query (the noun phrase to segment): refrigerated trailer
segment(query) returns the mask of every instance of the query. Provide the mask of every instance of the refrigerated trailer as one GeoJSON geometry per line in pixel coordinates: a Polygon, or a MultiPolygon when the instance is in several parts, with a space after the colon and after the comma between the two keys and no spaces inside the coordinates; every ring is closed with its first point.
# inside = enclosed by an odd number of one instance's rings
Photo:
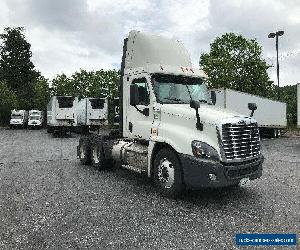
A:
{"type": "Polygon", "coordinates": [[[76,106],[76,115],[77,119],[76,126],[82,130],[82,131],[95,130],[106,124],[107,122],[108,103],[106,98],[85,98],[81,100],[80,100],[76,106]]]}
{"type": "Polygon", "coordinates": [[[297,86],[297,125],[299,129],[300,127],[300,83],[298,83],[297,86]]]}
{"type": "Polygon", "coordinates": [[[215,89],[216,97],[216,105],[225,109],[231,110],[244,115],[248,116],[250,113],[248,107],[248,103],[256,103],[257,109],[254,113],[253,117],[255,118],[262,133],[270,135],[273,137],[279,137],[281,130],[286,129],[287,125],[286,107],[286,103],[281,102],[258,96],[226,88],[219,89],[215,89]]]}
{"type": "MultiPolygon", "coordinates": [[[[256,120],[250,116],[244,115],[213,105],[215,96],[208,91],[205,81],[207,76],[201,71],[192,67],[190,57],[182,43],[177,40],[132,30],[124,41],[122,62],[121,67],[119,123],[119,131],[112,131],[109,135],[93,134],[80,138],[77,150],[77,155],[83,164],[91,163],[98,168],[110,168],[114,166],[120,166],[135,172],[146,174],[149,178],[153,178],[159,191],[164,195],[172,197],[178,196],[187,188],[236,186],[244,179],[251,180],[258,178],[262,175],[263,156],[261,153],[259,132],[256,120]]],[[[253,102],[248,108],[255,109],[253,102]]]]}
{"type": "Polygon", "coordinates": [[[13,109],[15,110],[11,110],[10,129],[18,127],[21,128],[25,128],[27,126],[28,116],[28,111],[24,110],[19,110],[13,109]]]}
{"type": "Polygon", "coordinates": [[[30,110],[29,113],[28,124],[28,128],[42,128],[44,119],[44,113],[43,111],[35,110],[30,110]]]}
{"type": "Polygon", "coordinates": [[[75,110],[78,99],[77,97],[67,96],[52,96],[47,106],[47,132],[51,133],[54,132],[70,132],[73,124],[76,120],[75,110]]]}

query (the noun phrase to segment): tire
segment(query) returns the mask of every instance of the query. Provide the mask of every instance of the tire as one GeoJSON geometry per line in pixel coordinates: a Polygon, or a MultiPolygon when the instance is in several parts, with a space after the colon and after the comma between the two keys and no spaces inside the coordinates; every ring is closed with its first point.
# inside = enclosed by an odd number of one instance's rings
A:
{"type": "Polygon", "coordinates": [[[53,132],[51,127],[49,126],[47,126],[47,133],[52,133],[53,132]]]}
{"type": "Polygon", "coordinates": [[[91,163],[91,154],[90,139],[87,137],[83,137],[79,139],[78,152],[78,156],[80,160],[80,161],[83,165],[87,165],[91,163]]]}
{"type": "Polygon", "coordinates": [[[154,160],[154,180],[159,192],[165,196],[172,198],[176,198],[182,194],[185,188],[183,181],[183,176],[181,164],[176,153],[172,149],[164,148],[159,151],[154,160]]]}
{"type": "Polygon", "coordinates": [[[98,169],[103,169],[104,167],[104,161],[105,163],[103,148],[102,138],[100,137],[94,137],[92,141],[91,148],[91,161],[93,166],[98,169]]]}

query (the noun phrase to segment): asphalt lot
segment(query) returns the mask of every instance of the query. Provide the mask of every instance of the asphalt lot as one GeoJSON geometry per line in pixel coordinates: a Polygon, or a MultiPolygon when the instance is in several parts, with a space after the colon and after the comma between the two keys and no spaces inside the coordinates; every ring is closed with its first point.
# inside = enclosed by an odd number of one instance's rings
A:
{"type": "MultiPolygon", "coordinates": [[[[43,130],[11,130],[0,128],[0,249],[24,248],[79,249],[87,248],[110,249],[239,249],[235,244],[235,233],[296,233],[300,234],[300,138],[263,139],[263,152],[266,158],[264,165],[264,173],[261,179],[250,182],[239,188],[191,191],[183,199],[173,200],[162,197],[155,189],[152,182],[143,177],[122,169],[114,171],[99,171],[89,166],[82,166],[76,158],[76,148],[78,141],[78,135],[74,135],[70,138],[54,138],[43,130]]],[[[283,246],[275,249],[285,249],[283,246]]]]}

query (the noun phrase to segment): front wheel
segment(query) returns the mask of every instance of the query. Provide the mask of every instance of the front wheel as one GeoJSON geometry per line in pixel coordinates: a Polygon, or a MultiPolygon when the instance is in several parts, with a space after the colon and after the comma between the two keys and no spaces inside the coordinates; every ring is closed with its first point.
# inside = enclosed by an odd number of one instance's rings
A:
{"type": "Polygon", "coordinates": [[[180,196],[183,192],[185,187],[184,188],[182,169],[180,161],[177,155],[173,150],[166,148],[160,150],[154,160],[154,177],[155,183],[159,191],[164,195],[173,198],[180,196]]]}

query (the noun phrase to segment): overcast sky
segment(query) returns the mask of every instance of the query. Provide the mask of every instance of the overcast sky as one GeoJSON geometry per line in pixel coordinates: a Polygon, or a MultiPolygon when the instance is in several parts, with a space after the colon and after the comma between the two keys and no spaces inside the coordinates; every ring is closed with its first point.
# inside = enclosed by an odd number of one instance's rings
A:
{"type": "Polygon", "coordinates": [[[0,28],[2,33],[4,26],[24,26],[26,30],[26,38],[32,44],[33,61],[38,70],[45,76],[51,79],[57,74],[62,73],[71,74],[80,68],[90,70],[119,68],[121,58],[123,38],[133,29],[166,35],[183,41],[191,54],[194,65],[198,66],[199,57],[201,53],[209,50],[209,45],[215,37],[227,32],[234,32],[239,33],[249,38],[256,38],[263,47],[264,59],[275,66],[268,71],[272,80],[276,81],[276,73],[275,40],[266,38],[270,32],[281,30],[285,31],[279,42],[281,85],[294,84],[300,81],[300,2],[296,0],[277,1],[273,0],[210,0],[178,0],[174,1],[164,0],[156,1],[144,0],[8,0],[0,0],[0,28]]]}

